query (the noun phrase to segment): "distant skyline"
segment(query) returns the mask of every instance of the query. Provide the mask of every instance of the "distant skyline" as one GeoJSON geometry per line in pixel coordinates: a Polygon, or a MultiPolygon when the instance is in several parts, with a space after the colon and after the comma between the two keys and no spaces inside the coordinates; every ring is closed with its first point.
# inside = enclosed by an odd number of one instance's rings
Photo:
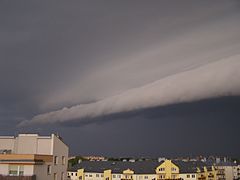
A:
{"type": "Polygon", "coordinates": [[[240,144],[238,139],[240,108],[240,4],[238,0],[225,0],[201,1],[194,0],[172,1],[143,1],[139,0],[127,1],[82,1],[78,2],[54,1],[17,1],[13,2],[2,0],[0,6],[0,135],[13,135],[17,133],[38,133],[42,134],[59,133],[70,148],[70,154],[117,156],[147,156],[151,157],[164,156],[211,155],[228,155],[234,157],[240,157],[240,144]]]}

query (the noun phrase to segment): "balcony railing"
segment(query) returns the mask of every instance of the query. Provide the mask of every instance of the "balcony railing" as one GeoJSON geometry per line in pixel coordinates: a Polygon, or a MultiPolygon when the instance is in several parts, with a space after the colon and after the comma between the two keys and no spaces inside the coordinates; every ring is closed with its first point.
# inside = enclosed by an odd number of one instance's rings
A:
{"type": "Polygon", "coordinates": [[[0,180],[36,180],[36,175],[30,176],[13,176],[5,175],[7,176],[3,175],[0,175],[0,180]]]}

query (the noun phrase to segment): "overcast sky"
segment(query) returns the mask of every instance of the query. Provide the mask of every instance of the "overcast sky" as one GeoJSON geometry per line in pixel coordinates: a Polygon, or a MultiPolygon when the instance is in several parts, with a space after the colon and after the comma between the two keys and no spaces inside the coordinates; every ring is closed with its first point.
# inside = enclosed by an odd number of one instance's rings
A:
{"type": "Polygon", "coordinates": [[[0,135],[13,135],[19,132],[38,133],[42,134],[59,133],[70,147],[71,154],[90,154],[116,156],[126,156],[130,155],[141,156],[169,156],[207,154],[239,156],[240,143],[237,139],[239,127],[240,107],[240,4],[238,0],[225,1],[221,0],[145,1],[138,0],[104,1],[12,1],[2,0],[0,6],[0,135]]]}

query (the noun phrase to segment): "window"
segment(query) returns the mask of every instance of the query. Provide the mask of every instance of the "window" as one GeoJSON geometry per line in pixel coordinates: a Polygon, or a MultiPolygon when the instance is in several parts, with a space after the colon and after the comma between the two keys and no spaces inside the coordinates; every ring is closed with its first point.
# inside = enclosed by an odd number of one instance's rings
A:
{"type": "Polygon", "coordinates": [[[144,176],[144,179],[148,179],[148,176],[144,176]]]}
{"type": "Polygon", "coordinates": [[[89,177],[92,177],[92,174],[89,174],[89,177]]]}
{"type": "Polygon", "coordinates": [[[54,173],[54,180],[57,180],[57,173],[54,173]]]}
{"type": "Polygon", "coordinates": [[[14,176],[24,175],[24,166],[22,165],[9,165],[9,175],[16,175],[14,176]]]}
{"type": "Polygon", "coordinates": [[[85,174],[85,177],[88,177],[88,174],[85,174]]]}
{"type": "Polygon", "coordinates": [[[104,177],[103,173],[102,175],[101,173],[101,177],[104,177]]]}
{"type": "Polygon", "coordinates": [[[176,171],[176,168],[172,167],[174,168],[171,168],[172,171],[176,171]]]}
{"type": "Polygon", "coordinates": [[[190,175],[188,173],[187,178],[190,178],[190,175]]]}
{"type": "Polygon", "coordinates": [[[165,179],[165,175],[160,175],[160,179],[165,179]]]}
{"type": "Polygon", "coordinates": [[[96,174],[96,177],[99,177],[99,174],[96,174]]]}
{"type": "Polygon", "coordinates": [[[48,165],[47,168],[47,174],[50,175],[51,173],[51,165],[48,165]]]}
{"type": "Polygon", "coordinates": [[[195,175],[192,175],[192,178],[195,178],[195,175]]]}
{"type": "Polygon", "coordinates": [[[82,176],[79,176],[79,180],[82,180],[82,176]]]}
{"type": "Polygon", "coordinates": [[[165,171],[165,168],[159,168],[159,171],[165,171]]]}
{"type": "Polygon", "coordinates": [[[172,175],[172,179],[175,179],[176,177],[176,175],[172,175]]]}
{"type": "Polygon", "coordinates": [[[10,165],[9,168],[9,175],[18,175],[18,166],[16,165],[10,165]]]}
{"type": "Polygon", "coordinates": [[[58,157],[56,156],[54,156],[54,164],[57,165],[58,163],[58,157]]]}
{"type": "Polygon", "coordinates": [[[65,156],[62,156],[62,165],[65,165],[66,161],[65,156]]]}
{"type": "Polygon", "coordinates": [[[116,178],[116,175],[113,175],[113,178],[116,178]]]}
{"type": "Polygon", "coordinates": [[[121,178],[121,175],[118,175],[118,178],[121,178]]]}

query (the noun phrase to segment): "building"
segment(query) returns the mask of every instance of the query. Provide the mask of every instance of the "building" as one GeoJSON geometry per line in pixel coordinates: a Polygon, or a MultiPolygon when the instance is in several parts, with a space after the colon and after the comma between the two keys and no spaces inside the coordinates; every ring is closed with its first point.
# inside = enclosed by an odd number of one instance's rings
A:
{"type": "Polygon", "coordinates": [[[79,179],[86,180],[119,180],[126,179],[124,180],[138,179],[142,180],[147,179],[149,180],[156,179],[155,168],[159,163],[157,162],[142,161],[138,162],[134,162],[110,161],[84,161],[68,170],[68,175],[71,180],[75,180],[79,179]]]}
{"type": "Polygon", "coordinates": [[[220,171],[224,172],[224,176],[225,180],[235,180],[239,179],[238,173],[239,167],[236,163],[230,162],[220,162],[215,165],[217,169],[222,170],[220,171]]]}
{"type": "Polygon", "coordinates": [[[218,171],[214,166],[210,166],[206,167],[206,166],[202,168],[198,168],[197,179],[200,180],[221,180],[221,178],[219,178],[218,171]]]}
{"type": "Polygon", "coordinates": [[[69,179],[74,180],[204,180],[217,180],[216,172],[215,168],[204,163],[199,161],[195,162],[174,161],[166,160],[161,162],[153,161],[141,161],[133,162],[111,161],[97,161],[99,162],[84,161],[74,166],[68,170],[68,175],[69,179]]]}
{"type": "Polygon", "coordinates": [[[61,138],[53,134],[50,136],[40,136],[37,134],[20,134],[16,137],[12,136],[0,136],[0,180],[16,180],[14,179],[23,180],[66,180],[67,169],[68,147],[61,139],[61,138]]]}
{"type": "Polygon", "coordinates": [[[235,167],[234,173],[235,171],[235,176],[234,174],[235,178],[235,179],[240,180],[240,166],[239,163],[237,167],[235,167]]]}
{"type": "Polygon", "coordinates": [[[104,161],[107,159],[105,157],[101,156],[83,156],[83,158],[89,161],[104,161]]]}

